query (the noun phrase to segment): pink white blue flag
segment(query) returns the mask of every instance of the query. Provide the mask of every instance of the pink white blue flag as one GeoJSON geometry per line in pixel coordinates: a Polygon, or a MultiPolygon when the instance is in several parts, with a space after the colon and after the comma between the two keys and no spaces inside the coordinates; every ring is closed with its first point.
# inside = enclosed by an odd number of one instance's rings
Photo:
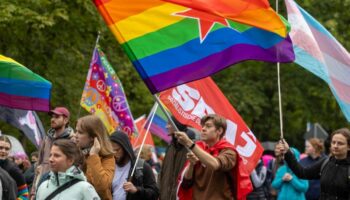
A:
{"type": "Polygon", "coordinates": [[[347,50],[316,20],[308,13],[298,5],[296,4],[294,0],[285,0],[288,13],[288,20],[291,25],[291,30],[290,34],[293,44],[294,51],[296,57],[295,62],[327,82],[347,120],[350,121],[350,56],[347,50]]]}

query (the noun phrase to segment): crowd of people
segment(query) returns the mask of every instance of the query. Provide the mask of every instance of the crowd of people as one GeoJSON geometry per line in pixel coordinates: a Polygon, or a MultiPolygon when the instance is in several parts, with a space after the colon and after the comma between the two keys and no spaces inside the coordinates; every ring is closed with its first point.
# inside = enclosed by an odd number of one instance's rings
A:
{"type": "MultiPolygon", "coordinates": [[[[185,200],[189,199],[200,200],[238,200],[244,198],[241,193],[240,175],[236,169],[241,159],[234,146],[225,139],[225,133],[227,128],[226,119],[214,114],[204,116],[201,120],[202,129],[200,135],[200,139],[196,141],[195,133],[190,129],[173,118],[172,119],[179,131],[169,122],[167,126],[168,132],[172,139],[167,148],[166,153],[161,165],[152,159],[152,151],[150,146],[145,145],[143,149],[135,150],[127,134],[119,130],[109,135],[101,120],[96,115],[89,115],[79,118],[74,129],[70,126],[70,111],[64,107],[57,107],[50,111],[51,121],[51,126],[38,151],[31,154],[30,159],[22,152],[10,156],[11,142],[6,136],[0,136],[0,199],[31,199],[44,200],[48,199],[115,200],[178,200],[185,200]]],[[[343,128],[333,132],[330,138],[330,153],[324,153],[325,149],[321,140],[314,138],[307,140],[305,144],[305,155],[302,159],[299,151],[291,146],[284,140],[279,141],[275,148],[274,155],[264,155],[249,176],[254,190],[245,197],[250,200],[288,199],[307,200],[350,200],[350,130],[343,128]]]]}

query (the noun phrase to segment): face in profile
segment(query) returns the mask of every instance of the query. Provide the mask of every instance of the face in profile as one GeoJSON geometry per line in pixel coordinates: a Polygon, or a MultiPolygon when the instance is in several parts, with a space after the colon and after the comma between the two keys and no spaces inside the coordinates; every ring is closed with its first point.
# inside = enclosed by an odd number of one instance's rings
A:
{"type": "Polygon", "coordinates": [[[68,158],[61,150],[58,146],[53,145],[50,152],[49,163],[51,171],[56,172],[64,172],[73,165],[74,161],[73,160],[68,158]]]}
{"type": "Polygon", "coordinates": [[[90,137],[88,133],[84,131],[81,127],[81,123],[79,120],[76,126],[75,140],[75,143],[82,149],[87,148],[91,146],[92,146],[94,138],[90,137]]]}
{"type": "Polygon", "coordinates": [[[348,145],[346,137],[341,134],[336,134],[332,137],[331,146],[331,151],[334,156],[339,159],[343,159],[347,157],[347,153],[350,149],[349,145],[348,145]]]}

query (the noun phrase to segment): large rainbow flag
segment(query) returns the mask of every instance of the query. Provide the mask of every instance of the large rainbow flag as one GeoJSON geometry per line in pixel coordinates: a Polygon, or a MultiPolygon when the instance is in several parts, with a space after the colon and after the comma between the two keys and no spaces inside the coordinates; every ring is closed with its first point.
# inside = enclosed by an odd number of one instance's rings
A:
{"type": "Polygon", "coordinates": [[[50,82],[39,75],[33,72],[19,63],[12,59],[4,56],[0,54],[0,105],[13,108],[27,110],[45,111],[48,112],[50,108],[50,97],[52,84],[50,82]]]}
{"type": "MultiPolygon", "coordinates": [[[[252,22],[267,17],[267,28],[272,26],[275,33],[253,27],[258,24],[243,24],[221,15],[222,9],[211,13],[204,10],[198,10],[159,0],[94,0],[96,6],[109,27],[123,47],[138,72],[152,93],[156,93],[183,83],[206,77],[236,63],[246,60],[255,60],[271,62],[290,62],[294,60],[294,55],[290,39],[279,36],[285,34],[282,30],[289,28],[287,22],[276,14],[264,16],[253,13],[265,13],[267,0],[253,1],[245,6],[250,12],[240,11],[242,19],[248,19],[252,22]],[[280,24],[275,27],[271,24],[280,24]]],[[[231,0],[235,3],[242,0],[231,0]]]]}
{"type": "Polygon", "coordinates": [[[327,82],[341,109],[348,121],[350,121],[350,56],[346,49],[336,40],[332,34],[327,31],[319,22],[292,0],[284,0],[287,6],[288,18],[292,28],[290,33],[294,46],[296,58],[295,62],[322,79],[327,82]]]}

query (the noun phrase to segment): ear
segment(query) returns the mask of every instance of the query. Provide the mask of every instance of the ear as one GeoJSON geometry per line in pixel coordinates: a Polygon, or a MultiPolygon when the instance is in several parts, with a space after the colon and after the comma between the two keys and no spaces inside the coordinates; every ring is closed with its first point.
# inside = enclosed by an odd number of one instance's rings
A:
{"type": "Polygon", "coordinates": [[[69,121],[70,120],[66,117],[64,117],[64,122],[66,125],[69,121]]]}
{"type": "Polygon", "coordinates": [[[224,134],[223,129],[221,126],[220,128],[216,130],[218,131],[220,137],[224,134]]]}
{"type": "Polygon", "coordinates": [[[74,164],[74,160],[70,158],[67,158],[67,162],[69,166],[72,166],[74,164]]]}

